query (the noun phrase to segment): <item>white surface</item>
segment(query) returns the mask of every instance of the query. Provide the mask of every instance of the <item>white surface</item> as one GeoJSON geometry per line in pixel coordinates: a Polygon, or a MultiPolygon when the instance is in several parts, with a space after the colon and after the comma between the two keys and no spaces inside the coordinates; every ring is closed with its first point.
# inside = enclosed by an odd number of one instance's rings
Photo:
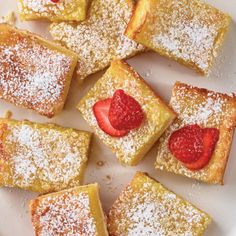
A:
{"type": "MultiPolygon", "coordinates": [[[[101,186],[101,196],[104,208],[107,211],[121,190],[128,182],[132,177],[136,170],[142,170],[146,171],[153,177],[203,210],[207,212],[212,216],[214,220],[211,226],[207,229],[206,235],[211,236],[236,236],[236,212],[235,208],[236,204],[236,140],[234,139],[231,153],[225,177],[225,186],[212,186],[200,183],[187,178],[159,171],[154,169],[154,164],[156,153],[156,148],[154,147],[137,167],[127,168],[121,167],[113,154],[95,137],[93,141],[92,150],[90,157],[90,162],[87,169],[85,183],[98,181],[101,186]],[[105,166],[99,168],[95,163],[100,160],[105,161],[105,166]],[[113,179],[109,182],[106,177],[109,174],[113,179]]],[[[236,92],[236,11],[235,0],[208,0],[208,2],[231,14],[234,20],[232,25],[221,57],[215,65],[213,73],[207,78],[200,77],[193,72],[178,64],[162,57],[154,53],[149,53],[138,56],[128,61],[165,100],[169,101],[172,86],[176,80],[222,92],[236,92]]],[[[28,207],[28,200],[33,198],[36,194],[14,189],[1,188],[0,191],[0,236],[29,236],[33,234],[28,207]]],[[[3,114],[5,110],[11,110],[14,114],[13,118],[18,119],[28,119],[33,121],[46,122],[53,122],[65,126],[89,130],[89,128],[78,112],[75,107],[80,99],[99,77],[99,74],[90,78],[80,87],[73,81],[65,109],[60,115],[53,119],[49,120],[30,111],[17,108],[0,100],[0,113],[3,114]]],[[[44,22],[34,22],[21,24],[17,21],[17,25],[42,34],[48,37],[48,24],[44,22]]],[[[10,10],[16,9],[16,0],[0,1],[0,16],[5,15],[10,10]]]]}

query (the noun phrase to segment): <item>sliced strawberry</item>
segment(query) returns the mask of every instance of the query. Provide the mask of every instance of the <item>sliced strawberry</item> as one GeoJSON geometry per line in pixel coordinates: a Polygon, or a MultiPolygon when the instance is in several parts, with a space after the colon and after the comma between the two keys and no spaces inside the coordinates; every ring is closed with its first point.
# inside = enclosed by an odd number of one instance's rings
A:
{"type": "Polygon", "coordinates": [[[197,170],[201,169],[206,166],[209,162],[215,149],[215,147],[219,139],[219,130],[214,128],[206,128],[204,129],[203,130],[203,153],[199,159],[195,162],[189,164],[185,164],[185,166],[189,169],[193,170],[197,170]]]}
{"type": "Polygon", "coordinates": [[[50,0],[54,3],[57,3],[61,0],[50,0]]]}
{"type": "Polygon", "coordinates": [[[121,130],[129,130],[139,128],[144,118],[144,114],[142,109],[139,103],[132,97],[126,94],[123,90],[119,89],[114,94],[111,103],[111,105],[108,116],[112,126],[116,129],[121,130]]]}
{"type": "Polygon", "coordinates": [[[96,103],[93,107],[93,111],[96,118],[97,122],[99,126],[103,131],[111,136],[116,137],[121,137],[126,135],[130,132],[127,130],[118,130],[112,127],[112,126],[108,118],[108,115],[112,99],[108,98],[108,99],[103,100],[96,103]]]}
{"type": "Polygon", "coordinates": [[[168,145],[171,152],[177,159],[184,163],[191,163],[196,161],[201,157],[203,149],[203,132],[200,126],[198,125],[190,125],[185,127],[184,127],[176,131],[170,136],[168,145]]]}

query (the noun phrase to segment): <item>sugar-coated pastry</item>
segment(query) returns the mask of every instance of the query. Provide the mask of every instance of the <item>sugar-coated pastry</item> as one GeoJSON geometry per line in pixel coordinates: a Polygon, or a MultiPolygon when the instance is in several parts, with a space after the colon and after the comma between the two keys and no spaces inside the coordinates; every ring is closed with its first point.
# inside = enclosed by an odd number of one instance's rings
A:
{"type": "Polygon", "coordinates": [[[88,4],[88,0],[18,0],[18,7],[20,14],[21,21],[22,20],[33,20],[46,19],[52,21],[81,21],[86,19],[86,16],[88,4]]]}
{"type": "Polygon", "coordinates": [[[77,187],[59,192],[41,196],[30,202],[30,206],[32,217],[32,222],[36,236],[104,236],[108,236],[105,217],[102,208],[99,196],[98,184],[89,184],[91,185],[77,187]]]}
{"type": "Polygon", "coordinates": [[[236,123],[236,96],[219,93],[177,82],[173,88],[170,105],[174,111],[178,114],[178,118],[174,122],[167,130],[164,135],[160,138],[159,143],[158,153],[155,166],[159,169],[179,174],[205,182],[215,184],[223,184],[224,175],[231,147],[232,140],[236,123]]]}
{"type": "Polygon", "coordinates": [[[116,155],[121,163],[125,165],[135,165],[140,161],[175,118],[175,114],[137,73],[125,62],[116,60],[112,62],[110,67],[104,75],[78,104],[77,108],[82,114],[84,118],[93,129],[100,139],[108,146],[109,146],[116,155]]]}
{"type": "Polygon", "coordinates": [[[63,108],[67,96],[71,81],[72,76],[77,63],[77,56],[70,51],[54,43],[26,31],[19,30],[7,24],[0,24],[0,98],[21,107],[34,110],[39,113],[48,117],[52,117],[60,112],[63,108]]]}
{"type": "Polygon", "coordinates": [[[91,136],[89,132],[75,130],[70,128],[65,128],[52,124],[40,124],[27,121],[19,121],[7,119],[0,119],[0,186],[16,187],[42,193],[57,191],[70,187],[73,187],[81,184],[88,159],[88,155],[91,136]]]}
{"type": "Polygon", "coordinates": [[[79,79],[83,79],[96,72],[104,69],[110,65],[110,63],[114,58],[123,59],[133,56],[139,52],[143,51],[144,47],[138,44],[124,36],[124,32],[130,19],[132,13],[134,9],[134,4],[133,0],[93,0],[89,10],[88,17],[84,22],[77,24],[65,22],[57,23],[53,23],[50,28],[50,32],[55,40],[59,41],[77,54],[79,58],[79,63],[77,72],[79,79]]]}
{"type": "Polygon", "coordinates": [[[202,236],[207,227],[211,222],[211,217],[191,204],[167,189],[158,182],[151,178],[145,173],[138,172],[120,195],[113,205],[108,215],[108,230],[110,236],[158,236],[188,235],[195,236],[202,236]]]}
{"type": "Polygon", "coordinates": [[[214,57],[216,57],[218,50],[222,45],[231,20],[230,16],[207,4],[198,0],[139,0],[135,11],[126,31],[126,35],[130,38],[142,44],[164,56],[166,56],[181,63],[203,75],[207,75],[211,68],[214,57]]]}

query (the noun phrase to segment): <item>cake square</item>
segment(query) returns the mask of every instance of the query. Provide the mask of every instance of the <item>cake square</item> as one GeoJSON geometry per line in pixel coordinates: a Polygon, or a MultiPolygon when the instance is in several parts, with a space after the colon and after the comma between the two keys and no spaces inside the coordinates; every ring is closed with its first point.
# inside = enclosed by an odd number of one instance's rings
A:
{"type": "Polygon", "coordinates": [[[98,184],[89,184],[91,185],[77,187],[67,190],[38,197],[30,202],[30,206],[32,217],[32,221],[36,236],[54,235],[69,236],[73,235],[88,236],[108,236],[106,224],[106,220],[104,215],[99,197],[98,184]]]}
{"type": "Polygon", "coordinates": [[[59,113],[63,108],[69,89],[73,73],[77,63],[77,56],[70,51],[52,42],[44,40],[44,39],[28,32],[19,30],[6,24],[0,24],[0,98],[21,107],[31,109],[50,118],[59,113]]]}
{"type": "Polygon", "coordinates": [[[85,119],[97,135],[116,155],[121,163],[125,165],[136,165],[140,161],[170,124],[172,123],[175,118],[175,114],[162,100],[146,83],[129,65],[122,61],[116,61],[118,60],[112,62],[110,67],[104,75],[93,87],[84,98],[82,98],[77,107],[85,119]],[[139,104],[144,113],[145,118],[140,127],[132,130],[127,134],[122,137],[113,137],[102,130],[99,125],[94,113],[94,105],[98,102],[112,97],[115,92],[121,89],[130,96],[132,96],[139,104]]]}
{"type": "Polygon", "coordinates": [[[50,28],[50,32],[53,38],[61,43],[76,53],[79,59],[79,63],[77,72],[80,82],[88,76],[109,66],[111,61],[115,58],[120,59],[124,59],[132,56],[144,50],[144,47],[129,39],[124,34],[124,33],[131,16],[134,9],[134,1],[130,0],[93,0],[89,9],[88,18],[83,22],[77,24],[65,22],[57,23],[53,23],[50,28]]]}
{"type": "Polygon", "coordinates": [[[223,184],[223,180],[235,128],[236,124],[236,96],[219,93],[177,82],[173,87],[170,105],[174,111],[178,114],[178,118],[173,123],[166,131],[159,141],[159,147],[155,166],[159,169],[179,174],[205,182],[212,184],[223,184]],[[171,135],[177,130],[188,125],[193,125],[196,124],[204,128],[215,128],[219,130],[219,139],[209,162],[204,168],[194,171],[187,168],[179,161],[175,157],[170,151],[168,144],[171,135]]]}
{"type": "Polygon", "coordinates": [[[18,7],[20,15],[21,20],[33,20],[46,19],[50,21],[82,21],[86,19],[87,10],[88,4],[88,0],[60,0],[56,2],[57,1],[49,0],[18,0],[18,7]]]}
{"type": "Polygon", "coordinates": [[[203,75],[207,75],[212,67],[213,59],[217,56],[218,50],[222,45],[231,20],[230,16],[207,4],[198,0],[139,0],[135,11],[126,31],[126,35],[130,38],[140,43],[157,52],[161,55],[166,56],[194,70],[203,75]]]}
{"type": "Polygon", "coordinates": [[[82,184],[83,175],[87,164],[89,148],[91,138],[91,134],[84,131],[80,131],[69,128],[65,128],[52,124],[40,124],[27,121],[19,121],[7,119],[0,119],[0,186],[16,187],[41,193],[57,191],[70,187],[76,186],[82,184]]]}
{"type": "Polygon", "coordinates": [[[115,236],[136,235],[140,236],[155,235],[164,235],[168,236],[177,235],[186,235],[199,236],[203,234],[207,227],[211,222],[211,217],[191,204],[167,189],[158,182],[151,178],[145,173],[137,172],[131,182],[123,191],[112,207],[108,215],[108,231],[111,236],[115,236]]]}

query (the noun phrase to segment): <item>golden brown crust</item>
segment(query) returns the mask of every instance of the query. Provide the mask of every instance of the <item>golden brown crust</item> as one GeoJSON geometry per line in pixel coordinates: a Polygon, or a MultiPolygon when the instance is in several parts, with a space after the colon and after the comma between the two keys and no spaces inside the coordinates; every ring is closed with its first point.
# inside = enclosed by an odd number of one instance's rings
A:
{"type": "Polygon", "coordinates": [[[89,184],[91,185],[82,186],[66,190],[59,192],[41,196],[31,201],[29,205],[31,211],[32,221],[36,236],[45,235],[78,235],[101,236],[108,236],[106,225],[106,220],[102,208],[99,196],[98,184],[89,184]]]}
{"type": "Polygon", "coordinates": [[[0,185],[11,187],[17,187],[37,192],[44,193],[61,190],[70,187],[78,186],[82,183],[84,171],[87,164],[91,138],[91,134],[84,131],[80,131],[68,128],[64,128],[53,124],[40,124],[27,121],[18,121],[7,119],[0,119],[0,185]]]}
{"type": "Polygon", "coordinates": [[[148,15],[150,11],[150,2],[146,1],[147,2],[142,1],[138,1],[135,7],[134,8],[132,16],[127,26],[125,33],[126,36],[134,40],[135,40],[136,36],[142,29],[147,19],[148,15]]]}
{"type": "Polygon", "coordinates": [[[198,88],[177,82],[172,91],[172,96],[170,104],[179,116],[173,124],[169,128],[160,140],[158,153],[156,163],[156,168],[164,169],[171,172],[213,184],[223,184],[223,180],[225,171],[232,142],[234,131],[236,124],[236,97],[234,94],[230,96],[226,94],[213,92],[206,89],[198,88]],[[213,127],[219,129],[220,135],[216,148],[210,162],[206,167],[198,171],[192,171],[187,169],[178,161],[174,157],[170,152],[168,148],[167,142],[172,132],[186,125],[195,124],[195,123],[200,125],[203,127],[213,127]]]}
{"type": "Polygon", "coordinates": [[[56,3],[53,3],[53,1],[49,2],[42,0],[38,0],[37,3],[33,0],[18,0],[18,7],[20,14],[21,21],[22,20],[35,20],[46,19],[54,22],[63,21],[82,21],[86,19],[86,15],[87,11],[88,3],[89,0],[80,0],[60,1],[56,3]]]}
{"type": "Polygon", "coordinates": [[[157,235],[161,233],[164,235],[203,235],[203,234],[207,227],[211,222],[211,217],[199,209],[189,203],[179,196],[167,189],[154,179],[150,178],[146,173],[137,172],[131,181],[122,192],[111,208],[108,215],[108,230],[111,236],[128,235],[157,235]]]}
{"type": "Polygon", "coordinates": [[[50,42],[34,34],[25,31],[19,30],[6,24],[0,24],[0,79],[1,83],[0,88],[0,98],[1,98],[18,106],[34,110],[41,114],[50,118],[59,113],[63,108],[69,89],[71,80],[77,61],[77,56],[73,53],[52,42],[50,42]]]}
{"type": "Polygon", "coordinates": [[[123,35],[132,14],[134,7],[134,1],[130,0],[119,0],[115,1],[111,0],[92,0],[88,18],[84,22],[77,24],[72,24],[67,22],[53,23],[50,27],[50,31],[54,39],[76,52],[79,58],[80,65],[77,71],[79,81],[82,80],[90,75],[108,67],[113,59],[127,59],[145,50],[146,48],[123,35]]]}
{"type": "Polygon", "coordinates": [[[94,130],[94,131],[104,143],[108,145],[117,156],[120,162],[125,165],[136,165],[144,156],[168,126],[172,123],[176,116],[175,114],[149,86],[128,64],[122,61],[115,60],[111,64],[111,66],[103,76],[80,102],[77,107],[85,119],[94,130]],[[128,94],[135,98],[139,103],[144,111],[146,116],[145,120],[139,129],[133,130],[127,135],[125,137],[117,138],[111,137],[100,129],[94,116],[92,107],[96,102],[113,96],[114,92],[118,89],[123,89],[128,94]]]}
{"type": "Polygon", "coordinates": [[[130,38],[157,52],[162,55],[170,58],[193,69],[197,72],[203,75],[207,75],[209,72],[213,62],[214,57],[216,56],[219,49],[222,45],[231,20],[230,16],[209,5],[197,0],[139,0],[136,9],[126,30],[126,35],[130,38]]]}

